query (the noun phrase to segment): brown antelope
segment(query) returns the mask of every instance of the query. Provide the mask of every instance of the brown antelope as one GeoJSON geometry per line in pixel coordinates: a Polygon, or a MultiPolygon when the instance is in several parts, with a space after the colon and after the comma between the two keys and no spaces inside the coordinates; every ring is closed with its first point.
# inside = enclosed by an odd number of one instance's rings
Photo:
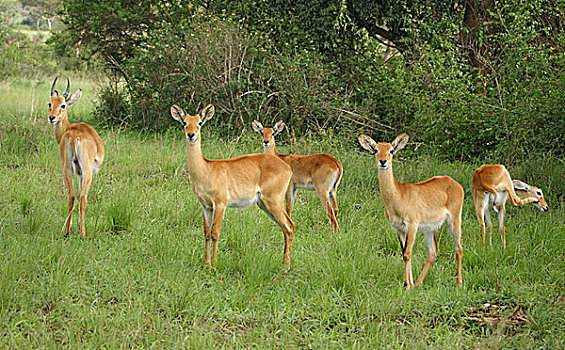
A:
{"type": "Polygon", "coordinates": [[[79,205],[79,222],[81,233],[81,238],[85,239],[85,211],[88,192],[90,188],[93,176],[99,171],[104,159],[104,147],[101,139],[93,127],[84,123],[69,123],[66,110],[81,99],[82,90],[78,88],[69,98],[70,82],[67,77],[67,87],[65,93],[60,97],[55,87],[58,77],[56,77],[51,87],[48,122],[54,126],[55,136],[59,147],[59,151],[62,162],[63,178],[65,186],[68,192],[68,213],[63,233],[67,236],[70,232],[72,214],[75,200],[75,194],[73,188],[73,175],[79,175],[78,193],[79,205]]]}
{"type": "Polygon", "coordinates": [[[508,200],[515,206],[521,206],[526,204],[533,203],[537,208],[543,212],[548,211],[548,206],[543,196],[541,189],[529,185],[518,180],[512,180],[508,171],[503,165],[497,164],[492,165],[483,165],[475,170],[472,180],[472,193],[476,210],[476,215],[479,222],[483,247],[485,243],[485,218],[489,232],[489,244],[492,245],[492,225],[490,213],[490,206],[498,213],[499,225],[499,229],[504,249],[506,246],[504,220],[506,210],[505,205],[508,200]]]}
{"type": "Polygon", "coordinates": [[[235,207],[239,208],[252,206],[256,204],[274,221],[280,226],[283,231],[285,241],[283,263],[286,270],[290,269],[291,254],[294,229],[294,224],[284,209],[284,198],[292,177],[292,170],[287,164],[275,156],[267,154],[251,154],[229,159],[215,160],[206,159],[202,154],[201,145],[201,128],[204,123],[212,118],[215,110],[213,106],[209,105],[196,115],[189,115],[180,107],[174,105],[170,108],[172,117],[183,125],[187,142],[188,170],[192,184],[192,188],[202,206],[204,219],[205,248],[204,265],[210,268],[217,260],[216,254],[218,241],[226,207],[235,207]],[[210,263],[210,241],[212,241],[212,260],[210,263]]]}
{"type": "Polygon", "coordinates": [[[418,183],[398,183],[393,174],[392,163],[393,155],[406,146],[409,137],[405,132],[396,137],[392,143],[377,143],[370,137],[364,134],[359,135],[359,142],[363,148],[375,154],[378,171],[379,187],[385,208],[384,212],[386,218],[397,233],[403,254],[404,266],[404,285],[408,289],[414,286],[411,265],[412,250],[417,231],[423,231],[428,249],[428,254],[425,265],[415,284],[417,286],[421,285],[439,252],[436,236],[436,232],[445,221],[453,239],[457,263],[457,285],[462,286],[461,267],[463,252],[461,237],[461,217],[464,194],[463,187],[449,176],[436,176],[418,183]]]}
{"type": "Polygon", "coordinates": [[[273,128],[264,128],[262,124],[255,119],[252,124],[253,130],[262,135],[262,142],[264,149],[264,153],[275,155],[291,166],[293,172],[292,181],[286,196],[286,211],[290,215],[297,189],[315,190],[327,213],[330,223],[330,231],[335,230],[340,231],[336,217],[338,212],[337,197],[336,192],[340,182],[343,172],[342,165],[332,156],[325,154],[306,155],[282,154],[277,151],[275,144],[275,137],[283,130],[285,125],[283,121],[277,122],[273,128]]]}

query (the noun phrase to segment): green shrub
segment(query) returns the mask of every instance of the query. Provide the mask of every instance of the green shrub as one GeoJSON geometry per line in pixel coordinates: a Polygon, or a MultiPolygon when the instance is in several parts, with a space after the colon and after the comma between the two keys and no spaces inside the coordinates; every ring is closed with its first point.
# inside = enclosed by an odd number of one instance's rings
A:
{"type": "MultiPolygon", "coordinates": [[[[111,85],[103,90],[97,116],[105,123],[147,130],[159,130],[175,124],[167,110],[175,102],[192,114],[209,102],[216,105],[218,115],[212,122],[222,134],[237,135],[256,118],[268,125],[281,118],[286,121],[293,136],[331,128],[344,135],[368,132],[379,140],[390,140],[401,131],[409,132],[413,143],[422,151],[444,159],[471,160],[511,163],[543,152],[561,158],[565,153],[559,142],[565,135],[565,127],[562,121],[565,34],[558,31],[562,21],[541,0],[534,3],[508,2],[489,15],[493,22],[489,27],[486,19],[476,37],[478,47],[486,49],[479,68],[470,66],[468,49],[460,44],[461,27],[460,18],[449,14],[432,20],[425,16],[405,18],[410,53],[388,59],[385,47],[361,29],[351,27],[346,17],[333,25],[347,27],[349,37],[325,43],[352,47],[323,50],[324,42],[300,46],[301,40],[321,40],[325,36],[291,21],[288,26],[299,26],[272,42],[266,26],[256,21],[236,20],[241,14],[214,13],[216,7],[205,8],[183,2],[158,5],[144,4],[154,10],[146,31],[132,33],[118,60],[109,58],[106,62],[112,70],[111,85]],[[283,39],[295,32],[301,39],[283,39]]],[[[330,11],[313,20],[328,24],[336,9],[330,11]]],[[[299,16],[311,15],[311,9],[290,6],[285,11],[306,11],[299,16]]],[[[283,23],[287,12],[277,14],[276,23],[283,23]]],[[[98,41],[104,50],[110,50],[115,42],[110,40],[110,47],[98,41]]],[[[246,2],[237,2],[232,9],[237,10],[246,2]]]]}
{"type": "Polygon", "coordinates": [[[119,108],[119,113],[99,113],[100,117],[113,124],[123,124],[125,119],[130,126],[147,129],[159,129],[175,124],[169,113],[169,107],[174,103],[181,105],[191,114],[208,103],[214,103],[221,117],[212,120],[224,133],[237,134],[244,127],[248,127],[253,119],[261,119],[268,124],[278,119],[287,120],[292,128],[304,131],[311,127],[337,126],[339,108],[348,95],[337,82],[336,68],[308,55],[292,56],[276,54],[269,50],[269,43],[259,36],[247,34],[233,21],[211,17],[207,20],[195,24],[184,22],[150,34],[144,44],[137,48],[132,59],[123,67],[127,78],[127,87],[122,94],[114,89],[107,89],[102,95],[101,105],[105,108],[119,108]],[[130,109],[132,113],[126,118],[121,112],[130,109]]]}

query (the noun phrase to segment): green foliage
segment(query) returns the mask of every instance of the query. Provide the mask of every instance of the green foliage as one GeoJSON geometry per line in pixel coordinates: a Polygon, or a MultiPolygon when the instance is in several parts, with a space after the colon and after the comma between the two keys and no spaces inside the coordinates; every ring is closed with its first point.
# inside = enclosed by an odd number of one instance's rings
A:
{"type": "Polygon", "coordinates": [[[49,71],[53,72],[56,68],[56,63],[52,60],[52,56],[48,49],[42,43],[43,39],[40,33],[34,35],[30,38],[28,35],[7,28],[2,32],[0,32],[0,79],[17,76],[22,77],[34,77],[44,74],[49,71]]]}
{"type": "Polygon", "coordinates": [[[224,18],[234,18],[241,22],[249,32],[263,35],[269,38],[277,51],[294,54],[303,54],[313,50],[330,55],[342,54],[344,50],[343,44],[350,33],[347,26],[342,25],[345,7],[342,1],[330,0],[301,1],[284,0],[270,1],[266,0],[249,2],[245,0],[228,1],[222,0],[209,1],[207,11],[220,15],[224,18]]]}
{"type": "Polygon", "coordinates": [[[72,72],[73,75],[81,74],[87,72],[89,76],[93,77],[98,74],[103,75],[103,62],[92,58],[93,54],[91,51],[85,49],[79,45],[74,45],[70,42],[72,36],[69,31],[61,30],[54,30],[46,41],[47,47],[43,49],[49,50],[52,54],[51,60],[56,60],[59,69],[72,72]]]}
{"type": "Polygon", "coordinates": [[[553,12],[556,5],[550,1],[533,2],[513,2],[501,7],[497,14],[505,28],[495,36],[488,37],[490,41],[497,40],[501,42],[497,56],[486,62],[489,69],[489,95],[493,104],[497,106],[508,127],[507,136],[507,157],[530,157],[548,153],[561,157],[565,156],[565,149],[558,144],[565,136],[565,125],[563,121],[563,106],[565,99],[563,80],[565,76],[565,61],[564,57],[565,47],[565,20],[557,18],[553,12]]]}
{"type": "Polygon", "coordinates": [[[134,115],[136,115],[129,101],[129,97],[122,86],[121,88],[118,84],[109,84],[101,89],[99,95],[99,101],[96,107],[95,118],[105,125],[125,127],[130,127],[134,115]]]}
{"type": "Polygon", "coordinates": [[[128,1],[118,1],[104,0],[95,2],[84,0],[72,0],[64,3],[64,22],[67,26],[68,42],[71,46],[81,42],[81,47],[88,49],[82,55],[87,58],[96,53],[101,56],[110,69],[121,71],[121,65],[132,57],[132,53],[137,46],[145,42],[146,36],[156,30],[164,29],[159,26],[164,22],[171,23],[179,19],[170,15],[169,12],[173,10],[175,15],[190,16],[193,12],[194,6],[189,2],[180,0],[165,2],[157,2],[145,0],[139,1],[132,0],[128,1]]]}
{"type": "Polygon", "coordinates": [[[461,50],[457,41],[457,26],[452,15],[435,22],[418,15],[407,17],[412,25],[405,28],[407,35],[418,39],[409,56],[410,66],[405,66],[406,60],[392,58],[383,66],[357,59],[355,104],[371,106],[375,119],[392,127],[384,130],[360,118],[356,118],[355,122],[364,122],[376,133],[390,139],[401,130],[412,132],[414,141],[421,143],[424,151],[449,159],[473,160],[477,158],[509,163],[525,159],[534,154],[549,153],[562,158],[565,154],[565,149],[554,141],[565,137],[565,130],[560,109],[565,95],[563,87],[563,22],[552,14],[556,7],[541,2],[508,2],[494,15],[498,31],[483,32],[479,40],[489,47],[490,56],[482,56],[483,71],[476,70],[469,66],[465,51],[461,50]]]}
{"type": "Polygon", "coordinates": [[[331,65],[324,65],[312,55],[275,55],[265,47],[269,45],[263,38],[247,34],[233,21],[210,17],[201,19],[196,23],[182,21],[149,34],[142,45],[138,46],[133,53],[134,58],[123,65],[123,70],[128,78],[127,90],[128,96],[120,95],[118,89],[104,92],[102,96],[104,109],[97,114],[103,118],[114,118],[112,123],[157,130],[175,123],[170,117],[169,108],[173,103],[180,104],[191,114],[208,103],[215,103],[221,117],[213,118],[212,125],[220,125],[222,133],[237,134],[243,127],[249,127],[252,120],[257,118],[271,122],[276,118],[287,120],[292,127],[304,131],[310,126],[334,126],[337,122],[331,118],[337,114],[336,109],[347,96],[336,82],[337,77],[331,65]],[[112,112],[112,106],[122,107],[132,113],[124,118],[123,113],[104,113],[104,111],[112,112]]]}
{"type": "Polygon", "coordinates": [[[223,133],[236,135],[256,117],[268,123],[283,118],[296,134],[333,128],[340,132],[369,132],[382,139],[391,139],[401,131],[408,131],[425,151],[447,159],[473,160],[477,158],[509,163],[525,158],[529,154],[549,153],[558,157],[565,155],[565,150],[557,143],[565,134],[560,108],[563,104],[564,20],[557,14],[563,12],[563,4],[547,0],[506,2],[497,6],[478,0],[468,2],[444,1],[431,3],[328,1],[299,2],[279,1],[177,1],[156,4],[146,1],[132,3],[104,1],[94,3],[76,0],[66,3],[67,36],[72,43],[81,42],[84,54],[97,52],[111,70],[109,86],[103,89],[97,116],[112,125],[158,130],[173,124],[168,115],[168,107],[176,102],[192,113],[207,103],[217,104],[219,118],[213,119],[223,133]],[[466,12],[481,5],[475,29],[466,12]]]}

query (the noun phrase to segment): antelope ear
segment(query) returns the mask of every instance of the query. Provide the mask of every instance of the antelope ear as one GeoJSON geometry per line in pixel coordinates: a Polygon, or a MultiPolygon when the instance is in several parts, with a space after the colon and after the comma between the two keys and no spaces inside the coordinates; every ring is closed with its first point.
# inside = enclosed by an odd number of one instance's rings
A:
{"type": "Polygon", "coordinates": [[[185,113],[183,109],[180,107],[176,105],[172,105],[170,109],[171,115],[173,118],[174,119],[181,123],[181,124],[186,125],[185,117],[185,113]]]}
{"type": "Polygon", "coordinates": [[[406,133],[401,133],[396,137],[392,143],[393,150],[392,154],[397,152],[405,147],[409,139],[409,135],[406,133]]]}
{"type": "Polygon", "coordinates": [[[203,124],[212,118],[215,112],[215,108],[212,104],[208,104],[199,114],[200,114],[202,124],[203,124]]]}
{"type": "Polygon", "coordinates": [[[281,132],[284,128],[285,127],[285,123],[281,120],[274,125],[273,129],[274,131],[272,136],[274,137],[275,136],[281,132]]]}
{"type": "Polygon", "coordinates": [[[531,187],[527,184],[519,180],[512,180],[513,184],[514,190],[522,191],[526,191],[530,190],[531,187]]]}
{"type": "Polygon", "coordinates": [[[79,101],[82,95],[82,91],[81,89],[77,89],[70,97],[69,96],[66,100],[67,107],[69,107],[79,101]]]}
{"type": "Polygon", "coordinates": [[[377,143],[369,136],[365,134],[360,134],[358,138],[359,143],[361,147],[370,152],[375,155],[378,151],[377,147],[377,143]]]}
{"type": "Polygon", "coordinates": [[[252,125],[252,129],[256,132],[260,134],[262,134],[263,126],[259,121],[255,120],[253,120],[252,125]]]}

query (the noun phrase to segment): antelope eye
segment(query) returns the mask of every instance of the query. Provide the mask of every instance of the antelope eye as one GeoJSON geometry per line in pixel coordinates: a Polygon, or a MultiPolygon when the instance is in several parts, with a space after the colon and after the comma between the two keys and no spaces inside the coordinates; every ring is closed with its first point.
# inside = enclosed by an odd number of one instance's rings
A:
{"type": "Polygon", "coordinates": [[[49,109],[50,108],[52,107],[52,103],[50,101],[48,104],[49,109]]]}
{"type": "Polygon", "coordinates": [[[537,195],[541,197],[542,196],[542,192],[538,191],[537,194],[537,195]]]}
{"type": "Polygon", "coordinates": [[[201,121],[200,121],[196,124],[199,126],[200,126],[204,123],[201,121]]]}
{"type": "Polygon", "coordinates": [[[60,106],[61,109],[65,109],[66,106],[64,104],[60,106]]]}

